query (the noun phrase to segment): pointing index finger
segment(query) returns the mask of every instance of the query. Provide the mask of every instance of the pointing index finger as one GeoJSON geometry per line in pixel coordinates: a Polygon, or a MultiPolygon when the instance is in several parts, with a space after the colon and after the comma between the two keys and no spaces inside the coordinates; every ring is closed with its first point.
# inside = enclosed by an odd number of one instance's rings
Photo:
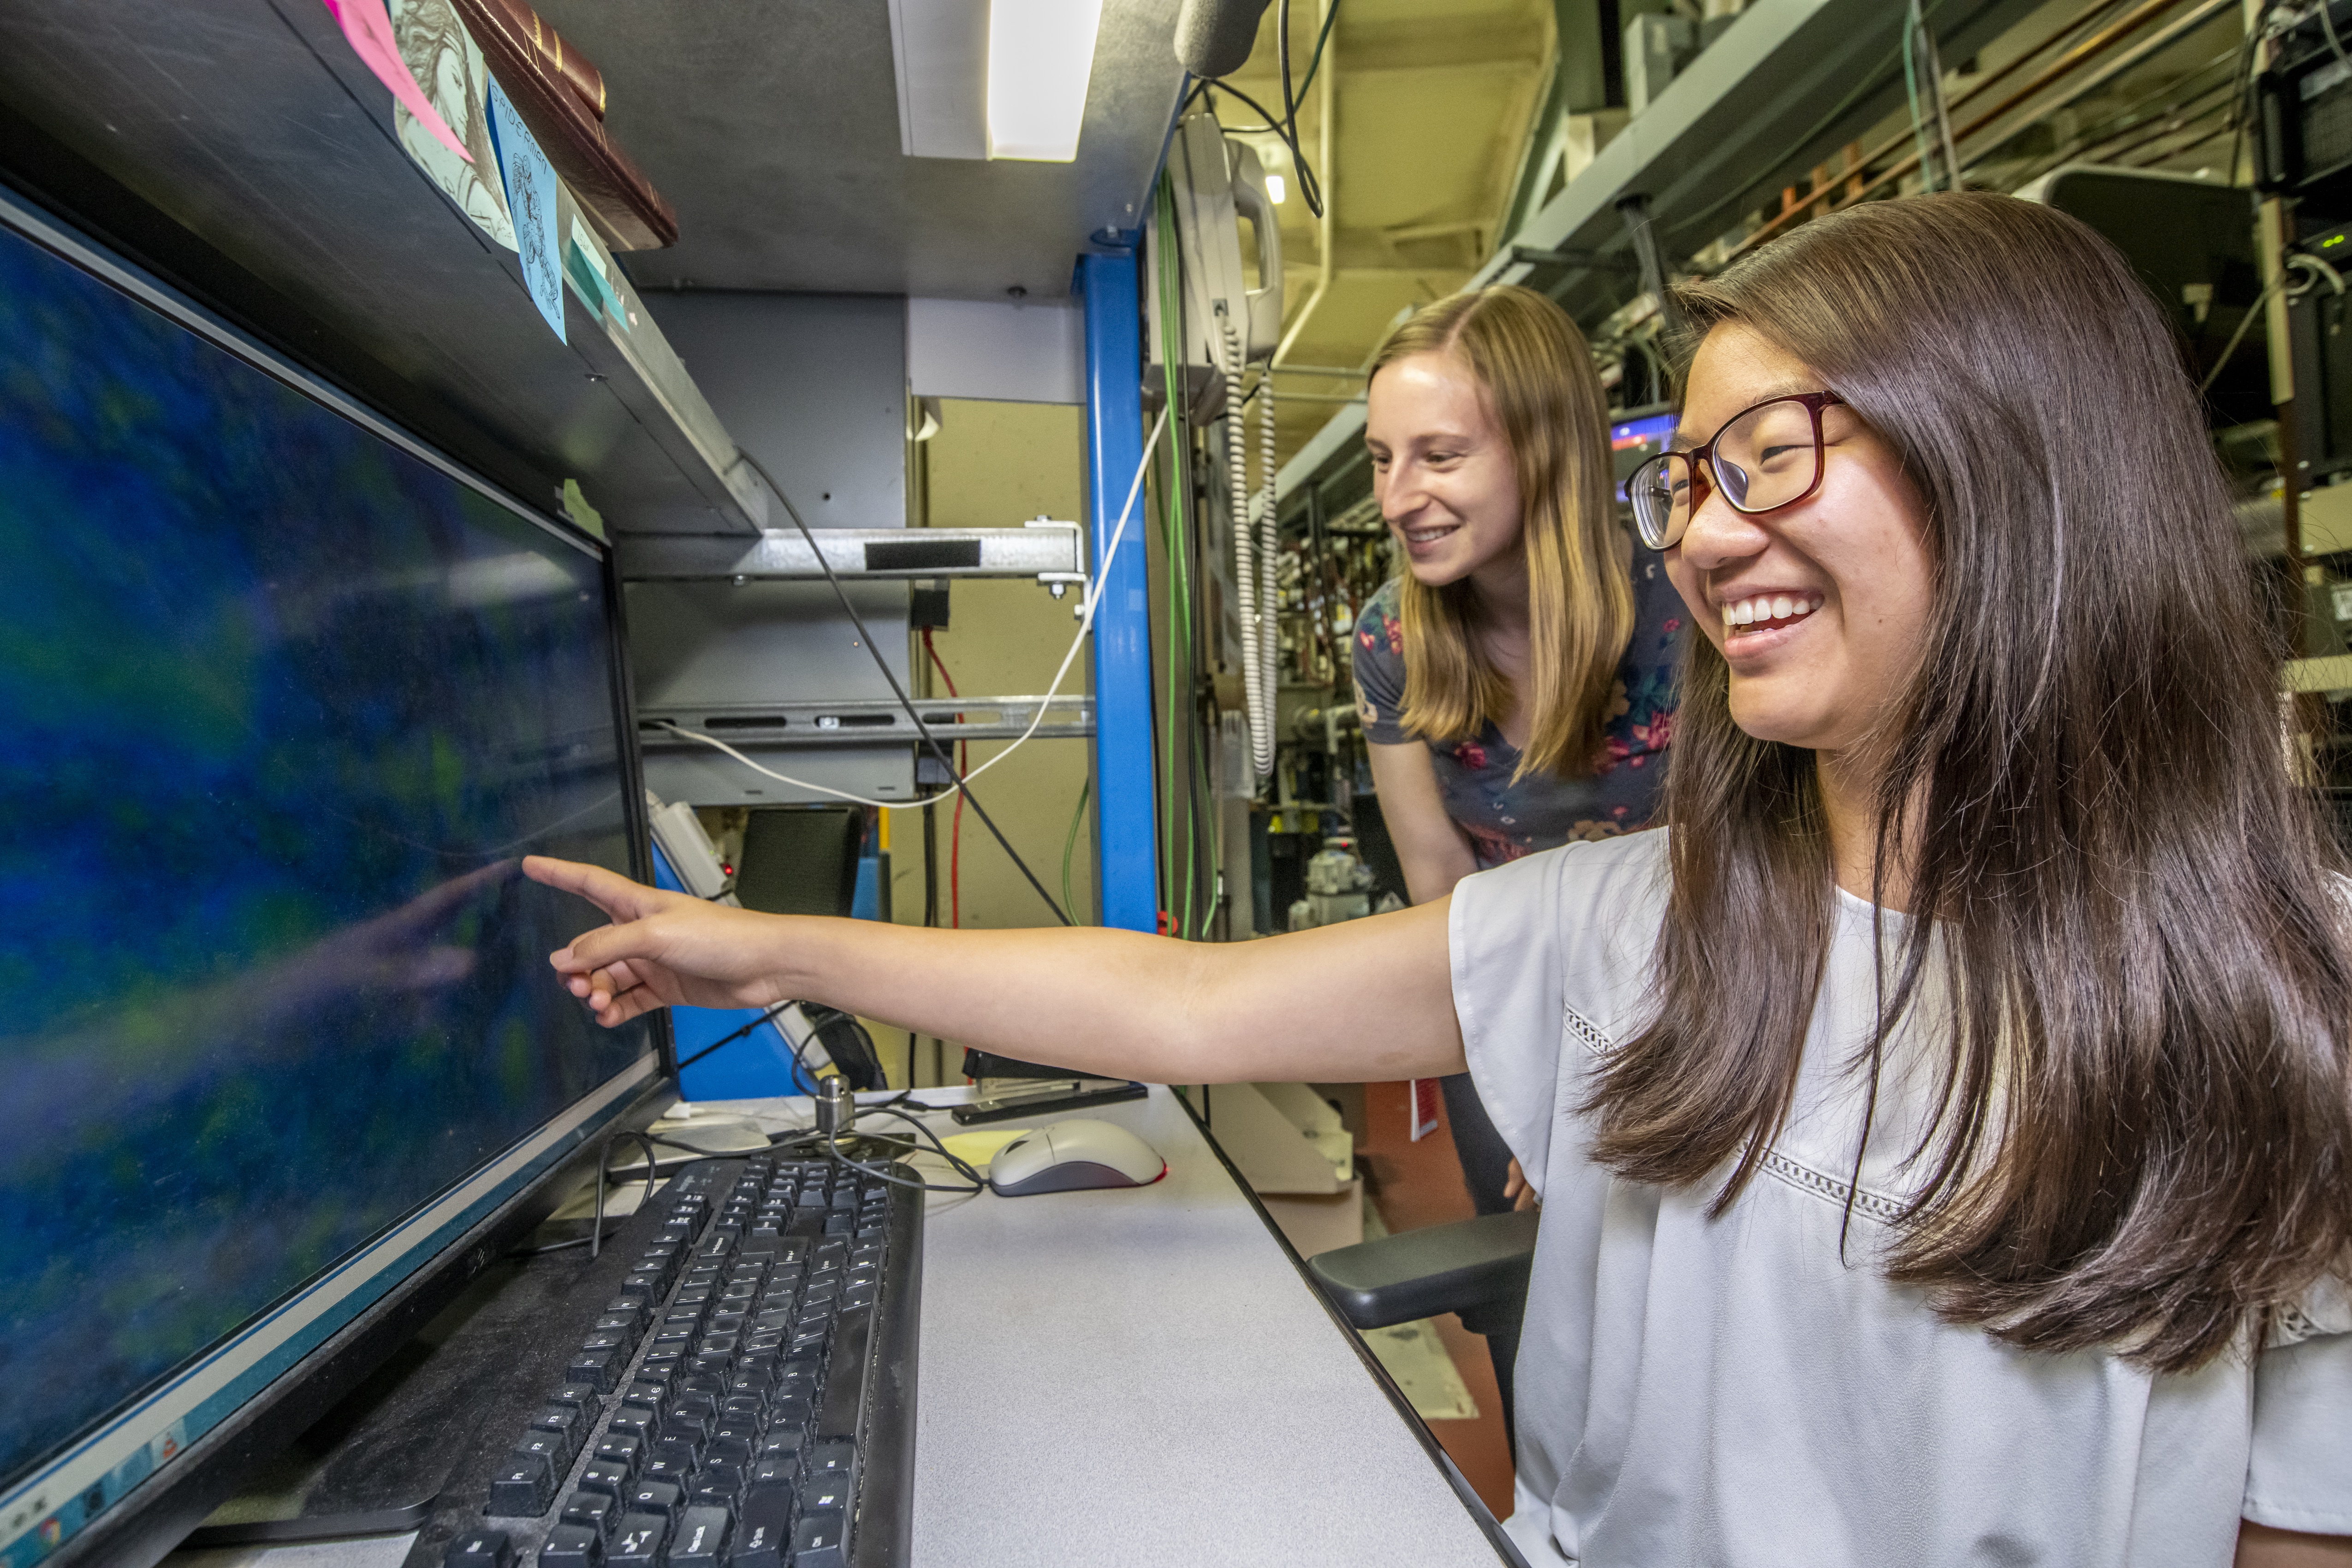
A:
{"type": "Polygon", "coordinates": [[[587,899],[617,922],[636,919],[655,907],[652,890],[604,868],[533,855],[521,862],[524,874],[535,881],[587,899]]]}

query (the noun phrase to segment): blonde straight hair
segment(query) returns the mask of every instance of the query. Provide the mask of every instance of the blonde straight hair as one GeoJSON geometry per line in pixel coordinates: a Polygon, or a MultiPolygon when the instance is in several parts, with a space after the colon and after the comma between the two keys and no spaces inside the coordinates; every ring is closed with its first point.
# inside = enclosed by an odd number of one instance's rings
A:
{"type": "MultiPolygon", "coordinates": [[[[1585,339],[1567,314],[1547,296],[1517,286],[1500,285],[1448,298],[1399,325],[1376,355],[1371,373],[1413,354],[1450,354],[1468,368],[1512,454],[1524,519],[1522,542],[1528,570],[1530,646],[1525,693],[1529,738],[1513,778],[1541,771],[1571,777],[1593,772],[1603,746],[1620,664],[1633,632],[1634,608],[1623,531],[1616,519],[1604,398],[1585,339]]],[[[1475,590],[1467,579],[1433,588],[1402,572],[1401,604],[1406,679],[1402,721],[1406,730],[1440,743],[1474,739],[1511,710],[1512,685],[1487,659],[1475,634],[1475,590]]]]}

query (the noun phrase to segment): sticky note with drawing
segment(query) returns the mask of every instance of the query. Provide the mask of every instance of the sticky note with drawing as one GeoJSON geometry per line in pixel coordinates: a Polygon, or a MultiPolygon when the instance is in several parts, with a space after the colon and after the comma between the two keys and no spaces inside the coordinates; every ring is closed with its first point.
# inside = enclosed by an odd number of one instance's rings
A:
{"type": "Polygon", "coordinates": [[[526,283],[533,301],[559,340],[565,340],[563,286],[558,224],[559,184],[551,164],[494,78],[488,86],[488,116],[499,169],[526,283]]]}

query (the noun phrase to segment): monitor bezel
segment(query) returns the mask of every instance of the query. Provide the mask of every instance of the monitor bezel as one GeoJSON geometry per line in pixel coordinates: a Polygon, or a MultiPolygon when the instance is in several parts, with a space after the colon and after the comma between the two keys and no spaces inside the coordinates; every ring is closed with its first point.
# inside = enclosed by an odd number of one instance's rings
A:
{"type": "MultiPolygon", "coordinates": [[[[380,1246],[424,1218],[434,1204],[520,1157],[519,1185],[229,1414],[190,1441],[159,1468],[37,1560],[47,1568],[98,1562],[138,1567],[160,1560],[262,1465],[330,1409],[552,1211],[572,1184],[593,1168],[613,1131],[648,1125],[676,1093],[676,1051],[666,1011],[652,1017],[648,1053],[368,1245],[380,1246]],[[522,1152],[573,1111],[602,1096],[607,1101],[535,1152],[522,1152]]],[[[610,544],[492,482],[355,397],[324,372],[295,359],[253,331],[183,293],[138,261],[92,238],[68,219],[0,183],[0,225],[101,280],[247,363],[477,492],[596,562],[607,612],[606,656],[611,671],[632,876],[651,882],[650,845],[620,578],[610,544]]],[[[172,1385],[170,1379],[132,1396],[34,1467],[29,1481],[71,1459],[172,1385]]],[[[0,1550],[22,1537],[0,1518],[0,1550]]]]}

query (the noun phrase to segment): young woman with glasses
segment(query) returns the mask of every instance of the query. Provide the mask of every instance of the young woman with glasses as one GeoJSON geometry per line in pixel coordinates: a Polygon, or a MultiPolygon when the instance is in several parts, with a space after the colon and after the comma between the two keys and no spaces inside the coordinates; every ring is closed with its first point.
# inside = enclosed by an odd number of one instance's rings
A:
{"type": "MultiPolygon", "coordinates": [[[[1604,397],[1583,335],[1554,301],[1507,284],[1455,296],[1418,312],[1391,333],[1372,362],[1365,436],[1376,493],[1403,569],[1363,605],[1352,638],[1353,680],[1381,814],[1415,905],[1445,897],[1465,875],[1570,841],[1603,839],[1648,826],[1662,792],[1687,614],[1654,549],[1639,548],[1618,518],[1604,397]]],[[[1467,1073],[1443,1079],[1449,1122],[1474,1207],[1493,1214],[1529,1199],[1467,1073]]],[[[1497,1364],[1507,1403],[1511,1371],[1497,1364]]]]}
{"type": "Polygon", "coordinates": [[[2275,1564],[2352,1562],[2352,953],[2338,855],[2286,773],[2273,657],[2196,399],[2163,317],[2121,258],[2074,219],[2012,198],[1951,193],[1818,218],[1682,296],[1696,331],[1677,447],[1634,490],[1643,525],[1696,616],[1664,831],[1549,850],[1463,879],[1448,899],[1371,920],[1230,947],[1107,931],[951,932],[732,911],[551,861],[526,869],[595,900],[614,920],[553,956],[562,976],[608,1023],[672,1001],[738,1006],[805,996],[1035,1059],[1160,1080],[1393,1079],[1468,1069],[1545,1201],[1518,1366],[1517,1509],[1508,1527],[1531,1561],[1595,1564],[2275,1564]]]}

